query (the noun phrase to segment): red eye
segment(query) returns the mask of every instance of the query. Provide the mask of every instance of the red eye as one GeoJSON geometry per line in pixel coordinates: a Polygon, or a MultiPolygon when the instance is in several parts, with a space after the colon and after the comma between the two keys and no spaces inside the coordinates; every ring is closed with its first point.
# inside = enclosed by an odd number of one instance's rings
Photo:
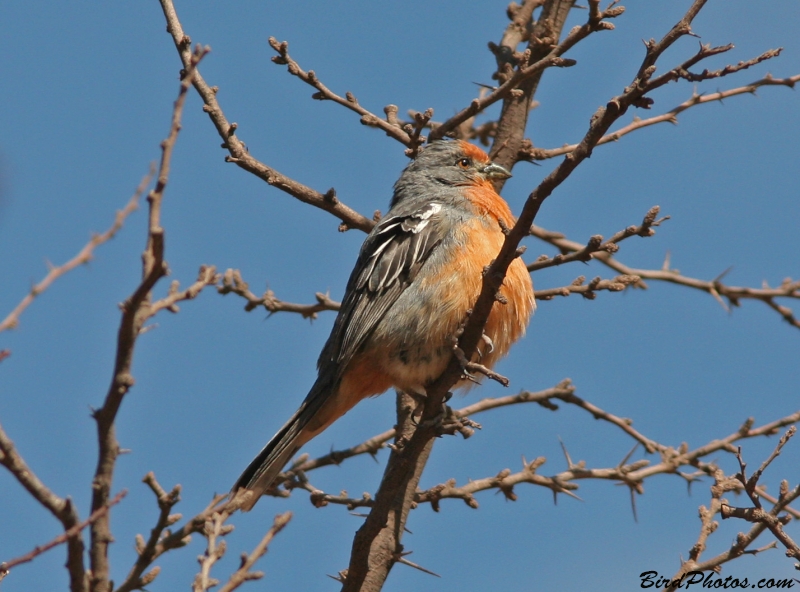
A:
{"type": "Polygon", "coordinates": [[[467,169],[471,166],[472,162],[469,158],[460,158],[456,163],[457,166],[463,169],[467,169]]]}

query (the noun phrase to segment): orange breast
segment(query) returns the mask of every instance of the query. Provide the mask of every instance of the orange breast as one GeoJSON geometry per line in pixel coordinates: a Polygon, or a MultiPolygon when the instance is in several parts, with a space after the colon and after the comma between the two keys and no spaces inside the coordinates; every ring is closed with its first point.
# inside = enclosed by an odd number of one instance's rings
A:
{"type": "MultiPolygon", "coordinates": [[[[463,189],[478,213],[457,230],[456,243],[463,245],[453,256],[452,261],[444,264],[438,274],[418,279],[446,297],[441,298],[437,317],[438,325],[432,328],[431,333],[451,336],[465,317],[467,310],[473,307],[482,287],[483,269],[497,257],[505,238],[499,220],[507,227],[511,227],[515,221],[506,202],[497,194],[489,183],[485,181],[485,185],[463,189]],[[450,273],[453,268],[459,269],[457,274],[450,273]]],[[[505,297],[506,303],[495,302],[484,330],[494,346],[493,350],[487,345],[480,346],[483,356],[479,361],[490,368],[509,351],[510,346],[524,334],[531,315],[536,308],[531,277],[521,259],[515,259],[510,266],[500,290],[501,295],[505,297]]],[[[469,386],[464,382],[457,386],[469,386]]]]}
{"type": "MultiPolygon", "coordinates": [[[[521,259],[515,259],[510,266],[500,290],[507,303],[495,302],[483,332],[492,340],[495,349],[490,352],[488,347],[482,347],[484,355],[480,362],[489,367],[506,354],[513,343],[524,335],[529,319],[535,308],[535,303],[531,277],[521,259]]],[[[484,268],[495,259],[501,248],[505,237],[498,226],[496,231],[486,227],[486,222],[476,219],[465,226],[464,231],[467,236],[464,251],[459,259],[464,268],[463,278],[464,284],[462,305],[465,311],[474,305],[481,289],[484,268]]],[[[510,215],[507,221],[512,222],[510,215]]]]}

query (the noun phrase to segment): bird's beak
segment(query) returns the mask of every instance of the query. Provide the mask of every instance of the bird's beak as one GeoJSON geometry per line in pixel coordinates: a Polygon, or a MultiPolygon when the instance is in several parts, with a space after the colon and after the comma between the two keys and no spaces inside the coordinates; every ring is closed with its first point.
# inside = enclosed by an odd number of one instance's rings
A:
{"type": "Polygon", "coordinates": [[[491,163],[482,168],[480,172],[488,179],[493,179],[502,180],[510,178],[512,175],[507,169],[497,164],[491,163]]]}

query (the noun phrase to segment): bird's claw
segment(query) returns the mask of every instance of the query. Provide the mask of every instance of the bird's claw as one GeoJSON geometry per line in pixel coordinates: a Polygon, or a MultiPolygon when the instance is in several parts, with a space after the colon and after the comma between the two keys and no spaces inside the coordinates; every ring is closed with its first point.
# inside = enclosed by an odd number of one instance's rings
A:
{"type": "Polygon", "coordinates": [[[482,333],[481,338],[488,346],[489,348],[489,352],[487,353],[492,353],[494,350],[494,344],[492,340],[486,333],[482,333]]]}
{"type": "Polygon", "coordinates": [[[436,433],[437,437],[459,433],[466,439],[474,433],[474,429],[480,429],[482,425],[473,421],[467,417],[462,417],[449,406],[445,403],[452,397],[452,393],[448,392],[443,402],[441,412],[433,418],[419,424],[420,427],[432,427],[436,433]]]}

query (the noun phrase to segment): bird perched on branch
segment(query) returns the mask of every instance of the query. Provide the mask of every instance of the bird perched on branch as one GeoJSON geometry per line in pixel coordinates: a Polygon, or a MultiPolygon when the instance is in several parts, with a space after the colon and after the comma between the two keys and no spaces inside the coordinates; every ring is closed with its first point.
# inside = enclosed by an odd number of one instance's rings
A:
{"type": "MultiPolygon", "coordinates": [[[[364,398],[382,393],[391,387],[424,396],[426,387],[441,375],[453,354],[453,339],[481,290],[483,269],[498,255],[504,240],[504,231],[516,222],[506,202],[496,193],[492,181],[512,176],[505,168],[491,162],[483,150],[464,141],[438,141],[429,145],[409,164],[395,184],[390,210],[367,236],[350,277],[339,313],[318,361],[318,378],[299,408],[242,473],[233,488],[233,494],[244,488],[254,493],[242,505],[248,511],[276,480],[282,468],[298,450],[364,398]]],[[[484,347],[479,355],[482,364],[491,368],[524,333],[535,304],[531,278],[522,260],[513,260],[484,329],[484,347]]],[[[469,384],[463,379],[456,388],[469,384]]]]}

